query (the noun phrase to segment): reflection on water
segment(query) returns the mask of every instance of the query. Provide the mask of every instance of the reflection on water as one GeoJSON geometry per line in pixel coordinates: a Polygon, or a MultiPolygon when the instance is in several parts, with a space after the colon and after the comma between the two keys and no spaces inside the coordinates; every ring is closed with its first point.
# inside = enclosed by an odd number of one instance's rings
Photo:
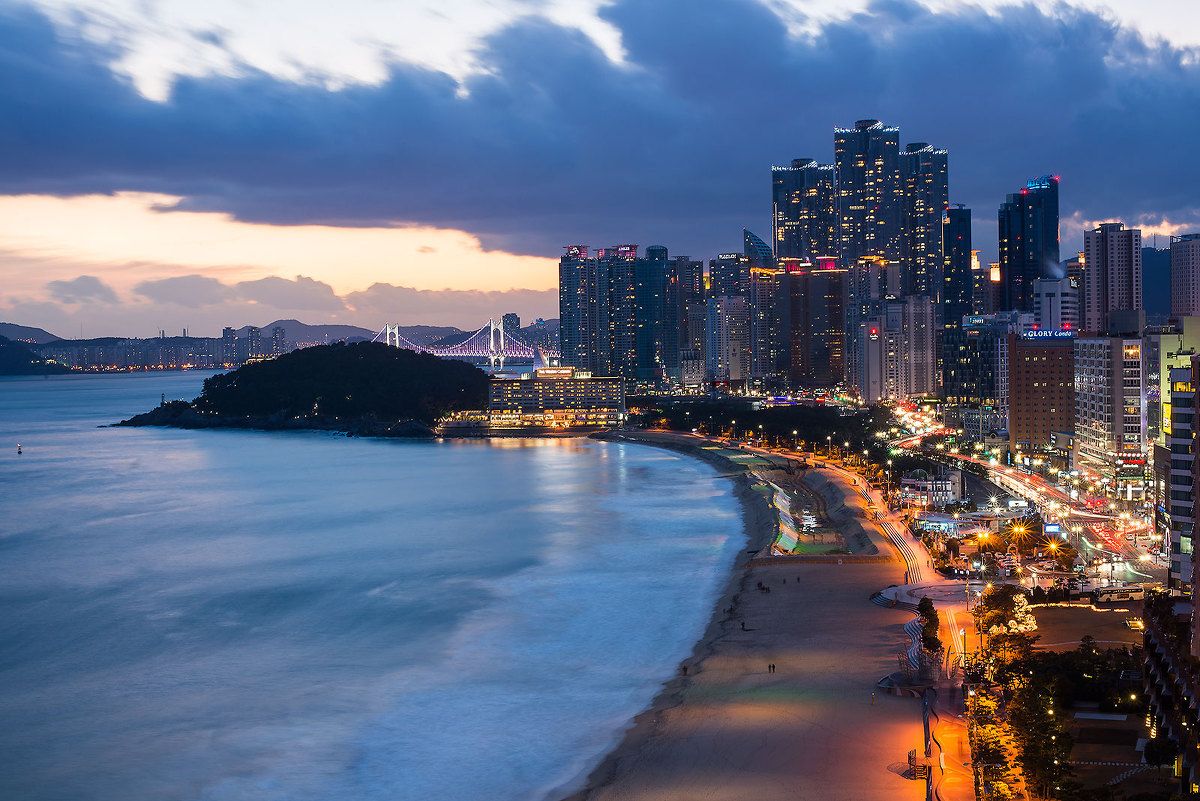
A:
{"type": "Polygon", "coordinates": [[[204,373],[0,380],[0,714],[1,798],[141,801],[183,799],[530,799],[570,781],[596,762],[630,716],[646,704],[702,631],[727,566],[740,546],[740,519],[727,485],[707,466],[665,451],[577,439],[417,442],[347,439],[335,435],[99,428],[171,397],[194,397],[204,373]]]}

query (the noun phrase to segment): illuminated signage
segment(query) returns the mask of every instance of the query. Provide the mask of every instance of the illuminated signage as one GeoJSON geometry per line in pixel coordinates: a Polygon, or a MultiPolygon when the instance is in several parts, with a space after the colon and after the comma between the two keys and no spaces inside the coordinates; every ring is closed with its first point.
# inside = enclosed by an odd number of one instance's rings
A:
{"type": "Polygon", "coordinates": [[[1065,340],[1075,338],[1077,332],[1067,329],[1035,329],[1022,332],[1022,338],[1029,340],[1065,340]]]}
{"type": "Polygon", "coordinates": [[[1061,525],[1056,523],[1049,523],[1044,525],[1044,533],[1048,535],[1051,534],[1061,534],[1061,525]]]}

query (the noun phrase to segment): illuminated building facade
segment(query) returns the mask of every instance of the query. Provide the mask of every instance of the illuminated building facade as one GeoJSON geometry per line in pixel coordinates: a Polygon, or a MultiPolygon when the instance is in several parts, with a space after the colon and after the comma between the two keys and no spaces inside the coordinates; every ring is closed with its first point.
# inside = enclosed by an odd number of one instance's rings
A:
{"type": "Polygon", "coordinates": [[[749,275],[750,261],[743,253],[730,253],[718,254],[716,259],[709,261],[709,296],[746,296],[749,288],[749,275]]]}
{"type": "Polygon", "coordinates": [[[744,385],[750,375],[749,304],[745,296],[710,296],[706,303],[706,344],[705,351],[707,379],[719,384],[744,385]]]}
{"type": "Polygon", "coordinates": [[[540,368],[518,378],[493,378],[490,384],[488,416],[489,427],[496,429],[513,429],[536,428],[559,429],[612,427],[621,425],[625,418],[624,380],[620,377],[595,377],[589,372],[570,367],[540,368]]]}
{"type": "Polygon", "coordinates": [[[936,378],[934,353],[935,321],[933,301],[928,296],[914,295],[884,303],[881,315],[866,322],[863,327],[861,349],[864,356],[861,391],[861,398],[868,403],[932,396],[936,393],[936,378]]]}
{"type": "Polygon", "coordinates": [[[635,358],[634,379],[641,385],[657,387],[665,380],[667,363],[667,340],[670,335],[666,304],[669,269],[667,247],[653,245],[646,248],[645,257],[634,260],[634,336],[635,358]]]}
{"type": "Polygon", "coordinates": [[[867,321],[880,317],[885,299],[899,296],[901,289],[900,262],[873,256],[865,256],[850,265],[847,276],[846,349],[847,376],[849,384],[863,393],[864,388],[863,364],[865,359],[864,344],[867,340],[863,336],[867,321]]]}
{"type": "Polygon", "coordinates": [[[864,256],[878,257],[897,263],[901,256],[903,187],[901,179],[899,145],[899,128],[885,125],[877,120],[860,120],[851,128],[834,128],[835,167],[838,197],[839,244],[843,265],[854,265],[864,256]]]}
{"type": "Polygon", "coordinates": [[[949,205],[948,178],[948,152],[924,143],[910,143],[899,156],[900,170],[903,187],[903,199],[901,215],[901,248],[900,259],[903,277],[902,289],[905,294],[926,295],[933,298],[935,305],[940,303],[943,289],[943,220],[949,205]]]}
{"type": "Polygon", "coordinates": [[[1009,332],[1007,344],[1007,412],[1010,449],[1014,451],[1038,452],[1050,448],[1053,433],[1073,430],[1075,418],[1074,330],[1040,328],[1021,333],[1009,332]]]}
{"type": "Polygon", "coordinates": [[[1034,311],[1037,317],[1038,325],[1044,329],[1078,331],[1080,327],[1079,295],[1069,276],[1059,279],[1040,279],[1034,282],[1034,311]]]}
{"type": "Polygon", "coordinates": [[[838,236],[838,203],[837,186],[834,166],[818,164],[814,159],[796,159],[788,166],[772,166],[772,190],[773,240],[777,258],[792,258],[814,261],[820,257],[837,256],[840,251],[838,236]]]}
{"type": "Polygon", "coordinates": [[[1075,346],[1075,394],[1076,402],[1074,467],[1100,482],[1110,496],[1127,501],[1139,501],[1144,497],[1147,438],[1145,387],[1142,356],[1143,343],[1140,337],[1090,337],[1077,339],[1075,346]]]}
{"type": "Polygon", "coordinates": [[[1171,368],[1168,377],[1171,415],[1167,445],[1169,461],[1167,504],[1171,560],[1168,575],[1168,587],[1172,589],[1189,590],[1193,580],[1192,566],[1194,546],[1195,503],[1194,480],[1196,441],[1196,384],[1193,365],[1194,359],[1187,366],[1171,368]]]}
{"type": "Polygon", "coordinates": [[[954,352],[960,346],[962,318],[973,312],[973,275],[972,266],[979,261],[972,247],[971,210],[962,205],[956,205],[947,209],[942,222],[942,245],[944,265],[942,272],[941,313],[942,335],[939,344],[939,361],[941,373],[940,387],[953,382],[952,372],[955,364],[945,358],[945,352],[954,352]]]}
{"type": "Polygon", "coordinates": [[[823,258],[814,263],[798,259],[780,259],[779,300],[781,337],[784,341],[781,357],[786,366],[788,382],[793,388],[834,388],[846,380],[845,350],[847,271],[839,267],[835,258],[823,258]]]}
{"type": "Polygon", "coordinates": [[[763,267],[752,267],[750,273],[749,304],[750,378],[760,381],[772,379],[780,373],[781,354],[786,344],[781,332],[780,293],[781,270],[763,267]]]}
{"type": "Polygon", "coordinates": [[[1033,283],[1042,278],[1062,278],[1059,260],[1059,180],[1057,176],[1044,176],[1029,181],[1020,192],[1008,195],[998,212],[1000,277],[1003,287],[1000,310],[1033,311],[1033,283]]]}
{"type": "Polygon", "coordinates": [[[1105,223],[1084,233],[1084,257],[1085,261],[1082,318],[1082,329],[1091,334],[1110,333],[1110,318],[1114,312],[1143,310],[1142,293],[1142,239],[1140,229],[1126,229],[1122,223],[1105,223]]]}

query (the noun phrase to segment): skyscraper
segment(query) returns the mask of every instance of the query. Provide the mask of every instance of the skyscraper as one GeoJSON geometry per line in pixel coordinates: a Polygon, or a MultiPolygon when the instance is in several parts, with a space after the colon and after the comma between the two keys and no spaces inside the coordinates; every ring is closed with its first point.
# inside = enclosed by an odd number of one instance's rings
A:
{"type": "Polygon", "coordinates": [[[767,383],[776,376],[779,369],[780,353],[785,343],[780,334],[780,271],[773,268],[755,266],[750,269],[749,308],[750,378],[767,383]]]}
{"type": "Polygon", "coordinates": [[[749,260],[742,254],[732,252],[719,254],[716,259],[709,261],[709,295],[714,296],[746,296],[749,286],[749,260]]]}
{"type": "Polygon", "coordinates": [[[876,256],[863,256],[850,266],[847,274],[846,351],[847,378],[851,386],[859,389],[863,389],[861,365],[865,357],[863,349],[870,340],[864,339],[863,332],[866,322],[882,315],[882,305],[885,299],[900,296],[900,277],[899,262],[876,256]]]}
{"type": "Polygon", "coordinates": [[[838,211],[840,248],[843,265],[849,267],[865,256],[880,257],[890,261],[899,261],[902,249],[901,227],[903,194],[899,157],[899,128],[885,125],[877,120],[860,120],[851,128],[834,128],[835,166],[838,191],[838,211]]]}
{"type": "Polygon", "coordinates": [[[1141,232],[1137,229],[1127,229],[1120,223],[1105,223],[1084,234],[1084,306],[1082,310],[1082,329],[1092,335],[1108,333],[1112,313],[1142,310],[1142,269],[1141,232]]]}
{"type": "Polygon", "coordinates": [[[561,360],[563,365],[603,374],[607,372],[607,290],[598,259],[589,257],[588,245],[567,245],[559,266],[560,316],[559,331],[561,360]]]}
{"type": "Polygon", "coordinates": [[[1176,318],[1200,315],[1200,234],[1189,234],[1171,238],[1170,252],[1171,294],[1171,317],[1176,318]]]}
{"type": "Polygon", "coordinates": [[[668,274],[668,251],[666,247],[653,245],[647,247],[645,257],[634,261],[634,302],[635,346],[636,358],[634,376],[638,382],[657,385],[665,376],[666,360],[666,348],[665,341],[668,335],[666,304],[668,274]]]}
{"type": "Polygon", "coordinates": [[[949,203],[948,182],[948,152],[923,143],[910,143],[899,157],[903,194],[901,221],[902,236],[901,240],[902,290],[905,294],[926,295],[934,299],[935,307],[940,301],[942,289],[943,251],[942,224],[949,203]]]}
{"type": "Polygon", "coordinates": [[[743,239],[744,245],[743,254],[748,263],[748,269],[758,268],[773,269],[775,265],[775,257],[770,247],[762,239],[744,227],[743,232],[743,239]]]}
{"type": "Polygon", "coordinates": [[[607,341],[607,373],[633,380],[637,378],[637,301],[636,272],[638,247],[635,243],[598,249],[596,254],[600,269],[600,278],[607,292],[607,317],[605,330],[607,341]]]}
{"type": "Polygon", "coordinates": [[[664,360],[668,375],[674,382],[683,382],[682,370],[683,360],[703,362],[704,319],[703,304],[705,294],[704,261],[690,259],[686,256],[678,256],[669,260],[664,305],[664,322],[668,330],[664,337],[664,360]],[[696,306],[700,309],[689,316],[689,308],[696,306]]]}
{"type": "Polygon", "coordinates": [[[903,400],[911,397],[932,395],[936,389],[935,366],[933,341],[935,329],[932,298],[924,295],[912,295],[899,299],[889,300],[882,305],[879,316],[865,322],[861,333],[863,354],[861,396],[869,404],[882,400],[903,400]]]}
{"type": "MultiPolygon", "coordinates": [[[[960,204],[948,208],[944,216],[941,230],[943,258],[942,305],[942,352],[958,348],[963,317],[972,313],[973,306],[972,301],[973,292],[971,210],[960,204]]],[[[940,358],[942,373],[942,387],[950,383],[948,372],[954,369],[954,361],[940,358]]]]}
{"type": "Polygon", "coordinates": [[[1043,176],[1028,182],[1021,192],[1009,195],[998,211],[1000,276],[1003,287],[1002,310],[1032,311],[1033,283],[1040,278],[1062,278],[1062,270],[1059,263],[1059,180],[1057,176],[1043,176]]]}
{"type": "Polygon", "coordinates": [[[777,258],[797,258],[813,262],[820,257],[836,256],[840,251],[838,236],[837,186],[834,166],[818,164],[814,159],[794,159],[789,166],[772,166],[773,240],[777,258]]]}
{"type": "Polygon", "coordinates": [[[750,360],[749,333],[749,305],[745,296],[717,296],[708,298],[706,305],[706,370],[709,380],[724,384],[743,385],[749,376],[750,360]]]}

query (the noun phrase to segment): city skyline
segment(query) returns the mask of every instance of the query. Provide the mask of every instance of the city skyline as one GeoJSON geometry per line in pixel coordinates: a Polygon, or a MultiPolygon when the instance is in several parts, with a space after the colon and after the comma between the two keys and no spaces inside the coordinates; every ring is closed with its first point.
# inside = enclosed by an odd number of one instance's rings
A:
{"type": "MultiPolygon", "coordinates": [[[[500,5],[482,19],[467,2],[446,10],[459,39],[444,42],[467,61],[454,68],[401,43],[375,53],[376,73],[341,50],[343,30],[331,30],[329,48],[289,63],[311,68],[302,75],[243,48],[254,25],[228,8],[150,19],[123,5],[95,1],[69,15],[56,3],[10,5],[0,16],[0,44],[16,77],[0,96],[0,109],[17,110],[0,203],[1,318],[71,334],[147,334],[168,326],[215,333],[220,326],[288,317],[372,326],[387,321],[464,325],[510,307],[525,317],[554,316],[556,260],[563,244],[582,241],[659,243],[702,260],[736,248],[739,228],[771,233],[771,210],[760,189],[770,166],[806,156],[832,164],[831,129],[870,116],[920,139],[952,153],[951,199],[974,208],[975,246],[993,259],[996,238],[993,208],[1029,175],[1063,175],[1062,253],[1082,249],[1083,230],[1118,219],[1146,235],[1187,232],[1200,216],[1187,193],[1186,122],[1168,121],[1117,87],[1148,84],[1185,114],[1197,89],[1195,44],[1163,23],[1164,8],[1150,3],[1135,23],[1129,6],[959,6],[879,3],[844,12],[824,3],[720,2],[705,23],[668,4],[557,3],[537,11],[500,5]],[[698,81],[650,47],[653,30],[669,48],[686,48],[696,69],[717,46],[757,55],[729,73],[698,81]],[[748,142],[730,109],[733,98],[767,109],[779,120],[748,142]],[[1010,63],[1009,97],[983,99],[977,83],[996,61],[1010,63]],[[908,87],[917,71],[937,75],[950,103],[908,87]],[[1011,125],[1001,114],[1015,107],[1043,114],[1041,130],[1011,125]],[[629,146],[649,134],[674,137],[674,145],[648,156],[629,146]],[[893,33],[890,50],[871,43],[870,31],[883,24],[893,33]],[[701,192],[679,175],[702,164],[706,179],[701,192]],[[1116,145],[1140,147],[1137,159],[1111,161],[1116,145]],[[603,110],[620,105],[624,127],[615,130],[603,110]],[[797,75],[821,76],[822,85],[793,86],[797,75]],[[190,30],[195,48],[179,50],[178,31],[190,30]],[[879,63],[870,74],[850,68],[864,58],[879,63]],[[537,64],[520,56],[531,48],[544,55],[537,64]],[[950,71],[970,51],[973,67],[950,71]],[[589,100],[554,78],[556,69],[589,100]],[[1096,123],[1107,112],[1120,123],[1096,123]]],[[[271,45],[282,52],[301,47],[300,16],[271,45]]],[[[418,30],[427,13],[397,14],[398,27],[418,30]]]]}

